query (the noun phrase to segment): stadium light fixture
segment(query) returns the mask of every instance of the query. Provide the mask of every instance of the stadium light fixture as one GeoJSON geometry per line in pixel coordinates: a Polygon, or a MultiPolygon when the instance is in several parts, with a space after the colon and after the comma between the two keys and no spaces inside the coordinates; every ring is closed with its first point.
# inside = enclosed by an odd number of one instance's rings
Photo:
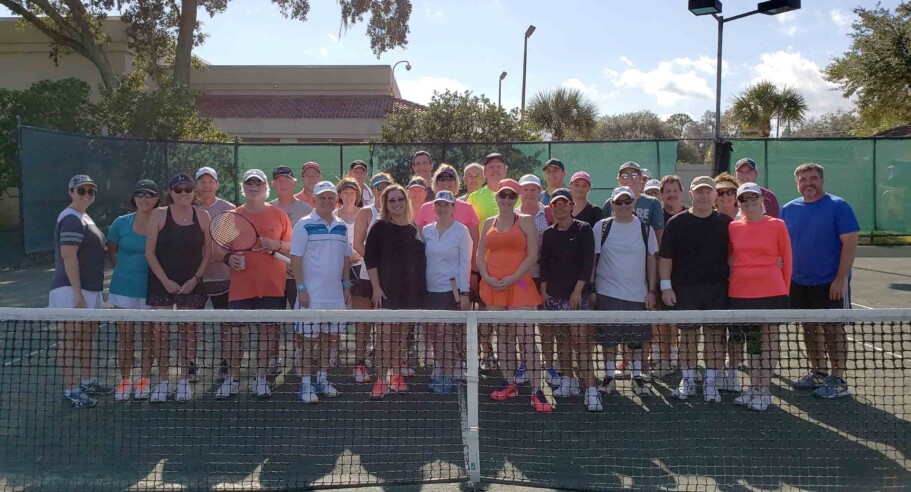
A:
{"type": "Polygon", "coordinates": [[[534,25],[530,25],[526,31],[524,37],[523,71],[522,76],[522,86],[521,101],[520,118],[524,118],[525,105],[526,85],[527,52],[528,40],[531,35],[535,32],[536,28],[534,25]]]}
{"type": "Polygon", "coordinates": [[[501,100],[502,98],[502,82],[505,78],[508,72],[504,71],[500,74],[499,78],[498,99],[498,108],[502,108],[501,100]]]}
{"type": "Polygon", "coordinates": [[[689,8],[690,12],[697,16],[713,14],[721,14],[722,10],[722,3],[718,0],[689,0],[689,8]]]}
{"type": "Polygon", "coordinates": [[[767,15],[775,15],[800,9],[801,7],[801,0],[768,0],[758,4],[757,9],[759,12],[767,15]]]}

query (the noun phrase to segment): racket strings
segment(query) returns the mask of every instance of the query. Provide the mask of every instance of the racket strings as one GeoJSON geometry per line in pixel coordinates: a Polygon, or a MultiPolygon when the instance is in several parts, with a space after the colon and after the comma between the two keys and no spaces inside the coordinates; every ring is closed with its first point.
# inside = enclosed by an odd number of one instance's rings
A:
{"type": "Polygon", "coordinates": [[[247,219],[236,213],[227,212],[217,215],[212,221],[210,232],[214,241],[225,249],[236,251],[240,251],[252,249],[258,240],[257,232],[254,227],[247,219]]]}

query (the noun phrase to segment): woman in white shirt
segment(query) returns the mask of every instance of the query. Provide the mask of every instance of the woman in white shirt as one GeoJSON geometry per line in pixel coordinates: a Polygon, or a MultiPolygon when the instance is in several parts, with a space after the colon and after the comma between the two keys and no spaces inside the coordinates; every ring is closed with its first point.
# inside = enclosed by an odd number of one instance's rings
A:
{"type": "MultiPolygon", "coordinates": [[[[469,284],[473,243],[468,228],[454,219],[455,196],[449,191],[441,191],[436,194],[433,204],[437,217],[437,221],[424,226],[422,230],[427,264],[426,275],[427,290],[424,308],[430,310],[469,310],[469,284]]],[[[432,339],[435,350],[434,357],[434,372],[438,374],[431,382],[430,389],[436,393],[451,393],[457,390],[454,376],[455,368],[462,366],[456,359],[456,355],[463,352],[462,345],[463,341],[459,331],[453,325],[427,325],[428,338],[432,339]]]]}

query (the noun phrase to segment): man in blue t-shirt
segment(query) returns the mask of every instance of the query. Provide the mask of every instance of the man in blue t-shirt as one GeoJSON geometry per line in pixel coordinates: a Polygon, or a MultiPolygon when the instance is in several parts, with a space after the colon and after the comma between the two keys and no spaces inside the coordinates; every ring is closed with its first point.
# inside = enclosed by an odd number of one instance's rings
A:
{"type": "MultiPolygon", "coordinates": [[[[801,196],[789,202],[782,208],[780,217],[786,224],[790,237],[793,255],[793,271],[790,289],[790,305],[792,309],[829,309],[850,308],[849,279],[857,248],[859,224],[851,206],[842,198],[824,192],[824,169],[820,164],[806,163],[798,166],[795,171],[796,186],[801,196]]],[[[793,385],[799,389],[815,389],[816,396],[827,398],[843,397],[850,394],[845,377],[847,357],[847,338],[843,324],[804,323],[804,340],[811,367],[809,372],[793,385]],[[831,364],[831,376],[827,371],[831,364]]]]}

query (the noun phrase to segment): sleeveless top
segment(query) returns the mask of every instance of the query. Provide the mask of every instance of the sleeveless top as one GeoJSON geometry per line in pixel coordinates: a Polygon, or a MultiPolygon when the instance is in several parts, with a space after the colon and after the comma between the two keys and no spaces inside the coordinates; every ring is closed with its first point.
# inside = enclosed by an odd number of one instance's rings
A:
{"type": "MultiPolygon", "coordinates": [[[[167,207],[166,222],[159,232],[155,252],[156,256],[167,277],[179,284],[183,284],[193,277],[197,271],[202,260],[204,241],[204,234],[199,225],[196,210],[192,211],[192,224],[185,226],[181,226],[174,221],[171,212],[171,207],[167,207]]],[[[158,280],[154,275],[150,275],[150,279],[158,280]]]]}
{"type": "MultiPolygon", "coordinates": [[[[517,214],[514,222],[506,232],[496,231],[497,217],[485,235],[487,251],[486,252],[487,270],[489,275],[496,278],[502,278],[514,274],[527,256],[527,239],[519,224],[519,218],[517,214]]],[[[483,301],[489,305],[511,308],[516,307],[532,307],[541,304],[541,299],[529,271],[508,288],[504,290],[494,290],[487,282],[481,282],[479,293],[483,301]]]]}

